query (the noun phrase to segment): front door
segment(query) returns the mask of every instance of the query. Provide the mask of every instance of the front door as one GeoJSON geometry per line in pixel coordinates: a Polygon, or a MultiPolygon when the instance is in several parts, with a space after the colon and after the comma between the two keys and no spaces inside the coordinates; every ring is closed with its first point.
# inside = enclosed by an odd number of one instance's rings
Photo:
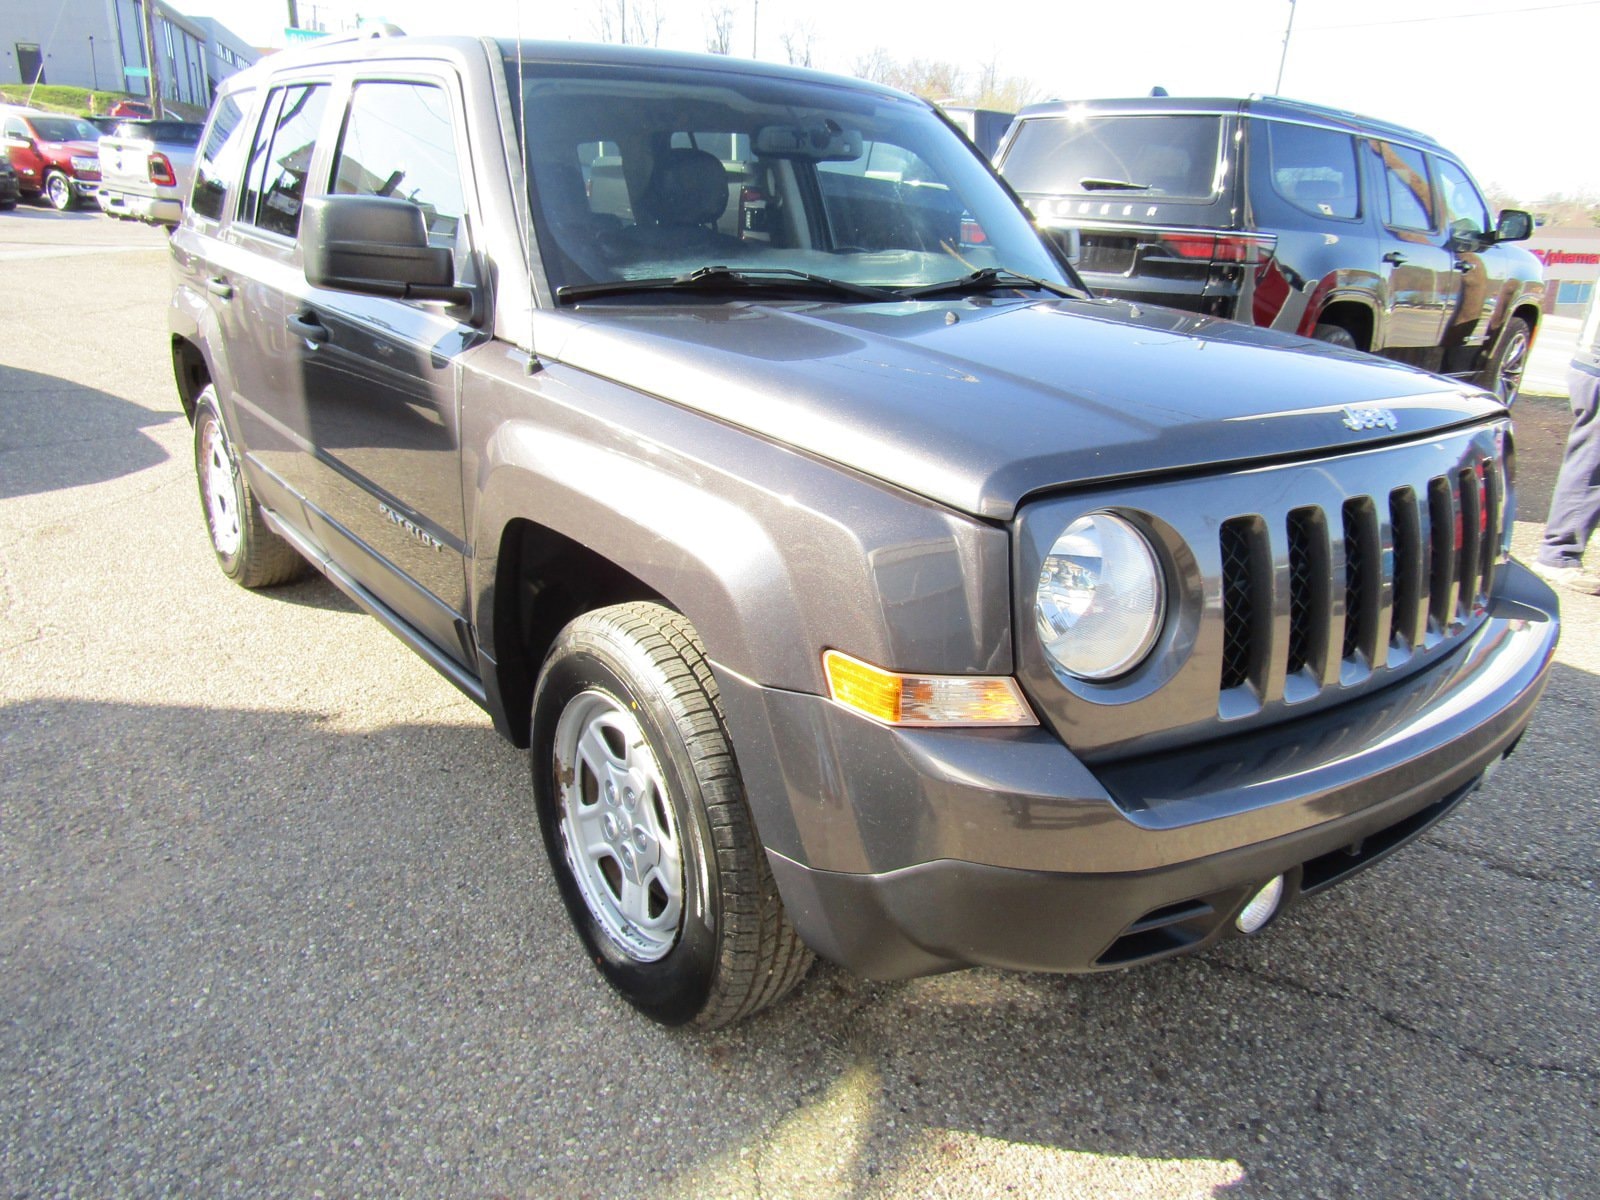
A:
{"type": "MultiPolygon", "coordinates": [[[[459,356],[484,339],[466,312],[442,304],[367,296],[306,285],[290,318],[302,322],[294,357],[306,405],[311,453],[305,463],[307,498],[317,535],[345,569],[382,601],[446,652],[475,670],[471,649],[461,636],[466,609],[466,552],[459,437],[459,356]]],[[[442,78],[388,76],[354,82],[329,177],[329,193],[403,197],[421,209],[431,243],[455,251],[459,284],[476,284],[462,171],[461,124],[442,78]]]]}
{"type": "Polygon", "coordinates": [[[1371,140],[1378,198],[1384,226],[1379,239],[1385,287],[1382,353],[1429,367],[1437,366],[1445,322],[1455,308],[1461,282],[1449,250],[1425,155],[1409,146],[1371,140]]]}
{"type": "Polygon", "coordinates": [[[41,50],[39,44],[17,43],[16,50],[20,81],[26,86],[43,85],[46,81],[41,50]]]}

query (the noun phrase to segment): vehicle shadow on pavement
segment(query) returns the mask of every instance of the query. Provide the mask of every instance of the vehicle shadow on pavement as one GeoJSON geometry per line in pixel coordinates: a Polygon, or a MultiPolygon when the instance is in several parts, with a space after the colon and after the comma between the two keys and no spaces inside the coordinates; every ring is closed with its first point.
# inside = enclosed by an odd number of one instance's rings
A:
{"type": "Polygon", "coordinates": [[[120,397],[58,377],[0,364],[0,489],[0,500],[98,483],[138,472],[166,461],[168,453],[141,431],[183,418],[179,413],[156,413],[120,397]]]}
{"type": "Polygon", "coordinates": [[[1269,935],[1135,972],[1076,978],[973,971],[891,985],[863,981],[825,964],[777,1008],[723,1032],[660,1029],[626,1007],[585,962],[545,866],[521,755],[479,722],[351,726],[341,715],[38,698],[1,707],[0,1003],[9,1031],[0,1052],[0,1175],[25,1190],[218,1193],[232,1187],[338,1194],[606,1196],[1189,1196],[1504,1195],[1513,1170],[1518,1194],[1583,1195],[1600,1148],[1594,872],[1600,849],[1592,808],[1562,812],[1551,798],[1600,792],[1595,756],[1560,756],[1600,679],[1559,665],[1535,727],[1487,790],[1398,858],[1286,914],[1269,935]]]}

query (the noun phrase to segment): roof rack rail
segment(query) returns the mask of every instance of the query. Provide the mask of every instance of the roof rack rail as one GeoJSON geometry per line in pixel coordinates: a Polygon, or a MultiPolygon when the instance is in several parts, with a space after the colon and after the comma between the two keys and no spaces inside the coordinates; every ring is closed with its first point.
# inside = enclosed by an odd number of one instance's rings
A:
{"type": "Polygon", "coordinates": [[[398,26],[389,22],[374,21],[363,25],[355,31],[316,39],[306,46],[322,46],[349,43],[380,38],[406,36],[405,31],[398,26]]]}

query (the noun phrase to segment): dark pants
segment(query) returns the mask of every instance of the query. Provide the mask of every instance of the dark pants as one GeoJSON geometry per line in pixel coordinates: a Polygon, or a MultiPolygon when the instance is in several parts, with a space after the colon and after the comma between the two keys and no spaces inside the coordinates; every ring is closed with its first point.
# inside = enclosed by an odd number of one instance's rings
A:
{"type": "Polygon", "coordinates": [[[1579,566],[1591,533],[1600,522],[1600,413],[1600,375],[1576,366],[1569,373],[1571,404],[1575,418],[1554,489],[1547,526],[1537,560],[1548,566],[1568,567],[1579,566]]]}

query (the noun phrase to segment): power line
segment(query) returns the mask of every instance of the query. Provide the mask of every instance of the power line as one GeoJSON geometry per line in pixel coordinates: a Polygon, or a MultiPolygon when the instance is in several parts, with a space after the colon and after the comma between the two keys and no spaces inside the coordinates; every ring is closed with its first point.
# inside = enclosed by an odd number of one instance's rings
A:
{"type": "Polygon", "coordinates": [[[1525,7],[1506,8],[1435,16],[1386,20],[1334,25],[1320,25],[1306,28],[1320,31],[1365,28],[1406,24],[1418,24],[1510,15],[1521,15],[1526,13],[1600,6],[1600,0],[1569,0],[1569,2],[1525,7]]]}

